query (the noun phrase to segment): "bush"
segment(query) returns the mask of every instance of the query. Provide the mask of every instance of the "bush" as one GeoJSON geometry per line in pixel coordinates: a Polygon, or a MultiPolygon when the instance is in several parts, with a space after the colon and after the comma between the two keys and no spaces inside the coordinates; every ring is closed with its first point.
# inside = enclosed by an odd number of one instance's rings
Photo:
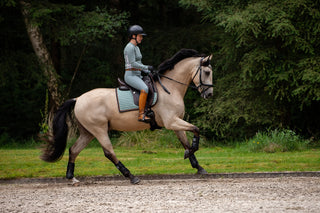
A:
{"type": "MultiPolygon", "coordinates": [[[[157,130],[153,131],[147,130],[132,132],[122,132],[120,137],[119,137],[115,146],[126,147],[150,148],[152,149],[159,148],[183,148],[174,131],[165,129],[160,129],[162,130],[157,130]]],[[[200,147],[205,147],[209,144],[208,143],[204,137],[201,137],[200,142],[200,147]]],[[[187,135],[190,143],[193,136],[193,134],[187,131],[187,135]]]]}
{"type": "Polygon", "coordinates": [[[25,149],[29,148],[33,149],[39,147],[39,146],[41,143],[32,137],[31,137],[27,139],[16,139],[12,137],[7,133],[2,133],[4,134],[0,134],[0,149],[5,149],[7,148],[12,149],[10,148],[19,149],[25,149]]]}
{"type": "Polygon", "coordinates": [[[304,140],[293,131],[291,130],[280,130],[276,129],[276,130],[264,132],[258,132],[253,138],[248,141],[247,140],[246,146],[247,150],[253,152],[263,152],[272,153],[276,152],[297,151],[302,150],[306,148],[309,142],[308,140],[304,140]]]}
{"type": "Polygon", "coordinates": [[[127,132],[123,132],[119,138],[117,143],[116,146],[125,147],[129,147],[150,148],[161,148],[159,147],[168,148],[177,148],[180,144],[178,141],[177,137],[175,137],[175,133],[173,131],[163,130],[158,130],[154,131],[144,130],[145,131],[127,132]]]}

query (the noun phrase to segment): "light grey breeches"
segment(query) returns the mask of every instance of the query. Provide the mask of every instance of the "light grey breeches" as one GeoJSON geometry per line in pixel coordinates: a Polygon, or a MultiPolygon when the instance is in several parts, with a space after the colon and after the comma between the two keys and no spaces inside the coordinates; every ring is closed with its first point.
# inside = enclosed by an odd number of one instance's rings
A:
{"type": "Polygon", "coordinates": [[[144,90],[147,94],[148,92],[148,88],[147,86],[141,78],[141,72],[139,71],[125,71],[124,79],[126,83],[138,90],[144,90]]]}

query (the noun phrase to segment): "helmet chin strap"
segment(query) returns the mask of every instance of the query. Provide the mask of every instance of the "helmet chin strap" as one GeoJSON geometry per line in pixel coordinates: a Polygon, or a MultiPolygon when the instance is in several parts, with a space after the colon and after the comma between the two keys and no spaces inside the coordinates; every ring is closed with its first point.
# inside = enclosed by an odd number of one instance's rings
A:
{"type": "Polygon", "coordinates": [[[134,33],[135,37],[132,36],[131,39],[134,39],[136,41],[136,45],[137,45],[141,44],[137,41],[137,35],[135,34],[134,33]]]}

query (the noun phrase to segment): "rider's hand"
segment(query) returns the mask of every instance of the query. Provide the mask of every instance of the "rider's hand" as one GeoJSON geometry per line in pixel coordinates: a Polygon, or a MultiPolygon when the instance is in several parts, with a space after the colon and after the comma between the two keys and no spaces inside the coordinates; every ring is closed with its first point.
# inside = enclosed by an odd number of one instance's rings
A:
{"type": "Polygon", "coordinates": [[[148,65],[148,70],[151,72],[155,71],[154,70],[153,66],[148,65]]]}
{"type": "Polygon", "coordinates": [[[147,75],[151,73],[150,70],[142,70],[144,74],[146,74],[147,75]]]}

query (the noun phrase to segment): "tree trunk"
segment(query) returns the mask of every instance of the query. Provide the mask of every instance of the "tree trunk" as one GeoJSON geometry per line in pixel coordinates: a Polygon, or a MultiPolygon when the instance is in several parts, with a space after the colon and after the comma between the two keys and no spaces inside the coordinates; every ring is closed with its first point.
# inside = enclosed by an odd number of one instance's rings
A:
{"type": "Polygon", "coordinates": [[[51,58],[48,50],[43,41],[43,38],[39,28],[36,24],[31,21],[30,17],[30,13],[31,4],[24,1],[20,1],[22,16],[23,14],[24,20],[29,38],[36,55],[37,55],[40,65],[47,79],[47,85],[49,93],[49,98],[50,102],[48,108],[49,108],[48,113],[44,119],[50,129],[51,120],[52,121],[54,112],[62,102],[62,96],[58,89],[59,84],[57,75],[51,58]]]}

